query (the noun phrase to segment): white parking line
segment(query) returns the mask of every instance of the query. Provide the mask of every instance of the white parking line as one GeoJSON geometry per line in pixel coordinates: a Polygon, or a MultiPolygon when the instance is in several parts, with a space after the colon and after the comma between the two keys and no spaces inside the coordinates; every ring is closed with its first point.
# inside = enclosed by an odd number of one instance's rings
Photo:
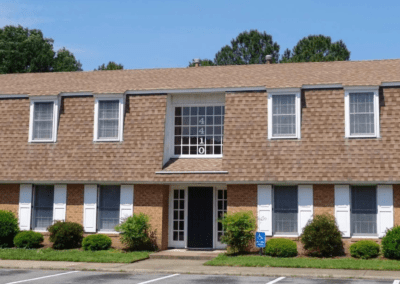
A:
{"type": "Polygon", "coordinates": [[[155,279],[139,283],[137,284],[144,284],[153,282],[161,280],[172,277],[180,275],[181,274],[174,274],[172,275],[171,275],[155,279]]]}
{"type": "Polygon", "coordinates": [[[393,284],[400,284],[400,280],[394,280],[393,284]]]}
{"type": "Polygon", "coordinates": [[[276,279],[265,284],[272,284],[284,279],[286,277],[280,277],[276,279]]]}
{"type": "Polygon", "coordinates": [[[63,275],[73,273],[80,272],[78,271],[72,271],[64,273],[63,273],[52,275],[46,276],[30,279],[24,280],[13,282],[5,283],[8,284],[13,284],[25,282],[38,280],[46,278],[54,277],[63,275]]]}

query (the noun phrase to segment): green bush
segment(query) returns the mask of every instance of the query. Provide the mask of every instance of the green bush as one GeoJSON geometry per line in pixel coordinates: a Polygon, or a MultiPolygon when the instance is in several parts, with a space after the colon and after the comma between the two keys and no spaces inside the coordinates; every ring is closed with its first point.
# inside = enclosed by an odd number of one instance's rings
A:
{"type": "Polygon", "coordinates": [[[385,237],[383,237],[382,242],[382,249],[383,253],[386,258],[395,259],[400,259],[400,226],[396,226],[391,229],[387,230],[385,237]]]}
{"type": "Polygon", "coordinates": [[[17,234],[14,239],[14,245],[18,248],[29,248],[27,249],[33,248],[37,248],[41,247],[41,243],[45,240],[42,234],[37,232],[31,231],[24,231],[17,234]]]}
{"type": "Polygon", "coordinates": [[[221,222],[224,230],[224,234],[221,239],[221,243],[227,244],[234,253],[240,253],[246,251],[251,241],[254,240],[254,235],[256,228],[256,220],[251,212],[239,212],[232,214],[225,214],[224,218],[220,219],[219,222],[221,222]]]}
{"type": "Polygon", "coordinates": [[[267,241],[265,249],[265,254],[270,256],[279,257],[292,257],[297,256],[297,245],[294,241],[287,239],[279,238],[275,238],[277,239],[271,239],[267,241]]]}
{"type": "Polygon", "coordinates": [[[156,250],[157,248],[156,242],[154,237],[155,233],[150,231],[151,227],[149,223],[149,216],[143,213],[138,214],[134,214],[126,219],[123,223],[115,227],[115,230],[121,232],[121,242],[125,245],[131,250],[156,250]]]}
{"type": "Polygon", "coordinates": [[[380,251],[380,246],[376,242],[369,240],[363,240],[355,243],[350,246],[350,252],[351,256],[358,258],[365,259],[374,258],[378,256],[380,251]]]}
{"type": "Polygon", "coordinates": [[[50,233],[50,241],[53,242],[53,249],[65,249],[80,248],[82,243],[83,235],[83,227],[81,224],[70,222],[57,221],[47,229],[50,233]]]}
{"type": "Polygon", "coordinates": [[[0,210],[0,248],[12,247],[13,245],[13,241],[14,237],[18,234],[19,230],[18,220],[12,212],[3,210],[0,210]]]}
{"type": "Polygon", "coordinates": [[[112,242],[111,238],[103,234],[93,234],[95,235],[90,235],[84,238],[82,244],[83,249],[92,251],[105,250],[109,249],[111,246],[112,242]]]}
{"type": "Polygon", "coordinates": [[[344,251],[341,232],[336,224],[334,216],[327,214],[320,215],[316,215],[305,227],[301,236],[301,241],[305,249],[311,256],[328,257],[342,255],[344,254],[344,251]]]}

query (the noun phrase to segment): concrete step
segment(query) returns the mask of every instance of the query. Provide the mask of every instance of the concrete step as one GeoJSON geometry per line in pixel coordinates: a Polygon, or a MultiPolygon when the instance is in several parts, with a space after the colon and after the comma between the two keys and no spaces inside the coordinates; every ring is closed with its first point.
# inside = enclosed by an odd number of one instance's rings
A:
{"type": "Polygon", "coordinates": [[[170,250],[166,250],[151,254],[150,255],[150,259],[177,259],[198,260],[210,260],[216,257],[221,253],[225,253],[225,250],[213,250],[201,251],[197,250],[179,249],[168,249],[170,250]]]}

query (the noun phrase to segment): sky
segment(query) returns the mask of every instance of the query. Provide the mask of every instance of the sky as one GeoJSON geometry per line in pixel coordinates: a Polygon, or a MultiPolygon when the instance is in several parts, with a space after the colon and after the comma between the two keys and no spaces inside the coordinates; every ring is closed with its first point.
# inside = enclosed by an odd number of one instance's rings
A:
{"type": "Polygon", "coordinates": [[[322,34],[331,37],[333,42],[342,39],[351,53],[350,60],[367,60],[400,58],[400,1],[340,0],[333,1],[315,0],[280,1],[254,0],[241,1],[231,0],[204,0],[200,1],[156,0],[139,1],[67,0],[48,1],[40,0],[21,1],[17,0],[0,0],[0,28],[9,25],[19,25],[42,30],[44,37],[53,38],[55,50],[65,47],[72,52],[81,63],[84,71],[90,71],[102,64],[111,61],[123,64],[125,69],[163,68],[186,67],[193,58],[213,59],[216,53],[240,33],[247,30],[255,29],[267,32],[280,46],[280,55],[287,48],[292,49],[301,38],[314,34],[322,34]]]}

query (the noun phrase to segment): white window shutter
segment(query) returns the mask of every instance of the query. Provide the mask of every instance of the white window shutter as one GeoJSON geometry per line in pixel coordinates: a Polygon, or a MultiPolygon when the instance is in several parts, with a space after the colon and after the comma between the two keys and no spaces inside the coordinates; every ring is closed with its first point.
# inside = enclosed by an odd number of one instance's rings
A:
{"type": "Polygon", "coordinates": [[[134,186],[132,185],[121,185],[120,200],[120,222],[122,222],[128,217],[133,215],[134,194],[134,186]]]}
{"type": "Polygon", "coordinates": [[[298,213],[299,219],[299,235],[302,234],[303,229],[307,225],[308,221],[312,219],[313,217],[313,186],[311,185],[299,185],[298,188],[298,207],[299,215],[298,213]]]}
{"type": "Polygon", "coordinates": [[[392,228],[394,225],[393,199],[393,189],[392,185],[378,185],[377,190],[377,194],[378,216],[378,231],[379,237],[385,236],[386,230],[392,228]]]}
{"type": "Polygon", "coordinates": [[[273,211],[272,202],[273,198],[272,191],[272,185],[258,185],[258,191],[257,195],[258,203],[257,209],[258,217],[257,215],[258,223],[258,228],[257,230],[261,232],[265,232],[266,236],[272,236],[272,209],[273,211]]]}
{"type": "Polygon", "coordinates": [[[335,185],[335,216],[339,229],[342,233],[344,237],[350,237],[350,189],[349,185],[335,185]]]}
{"type": "Polygon", "coordinates": [[[84,228],[85,232],[96,232],[97,210],[97,185],[90,184],[92,185],[85,185],[84,190],[84,228]]]}
{"type": "Polygon", "coordinates": [[[20,230],[29,230],[31,229],[31,225],[32,193],[32,184],[22,184],[20,185],[19,206],[19,222],[20,230]]]}
{"type": "Polygon", "coordinates": [[[66,217],[66,211],[67,191],[67,185],[65,184],[58,184],[54,186],[54,201],[53,216],[53,220],[56,221],[65,221],[66,217]]]}

